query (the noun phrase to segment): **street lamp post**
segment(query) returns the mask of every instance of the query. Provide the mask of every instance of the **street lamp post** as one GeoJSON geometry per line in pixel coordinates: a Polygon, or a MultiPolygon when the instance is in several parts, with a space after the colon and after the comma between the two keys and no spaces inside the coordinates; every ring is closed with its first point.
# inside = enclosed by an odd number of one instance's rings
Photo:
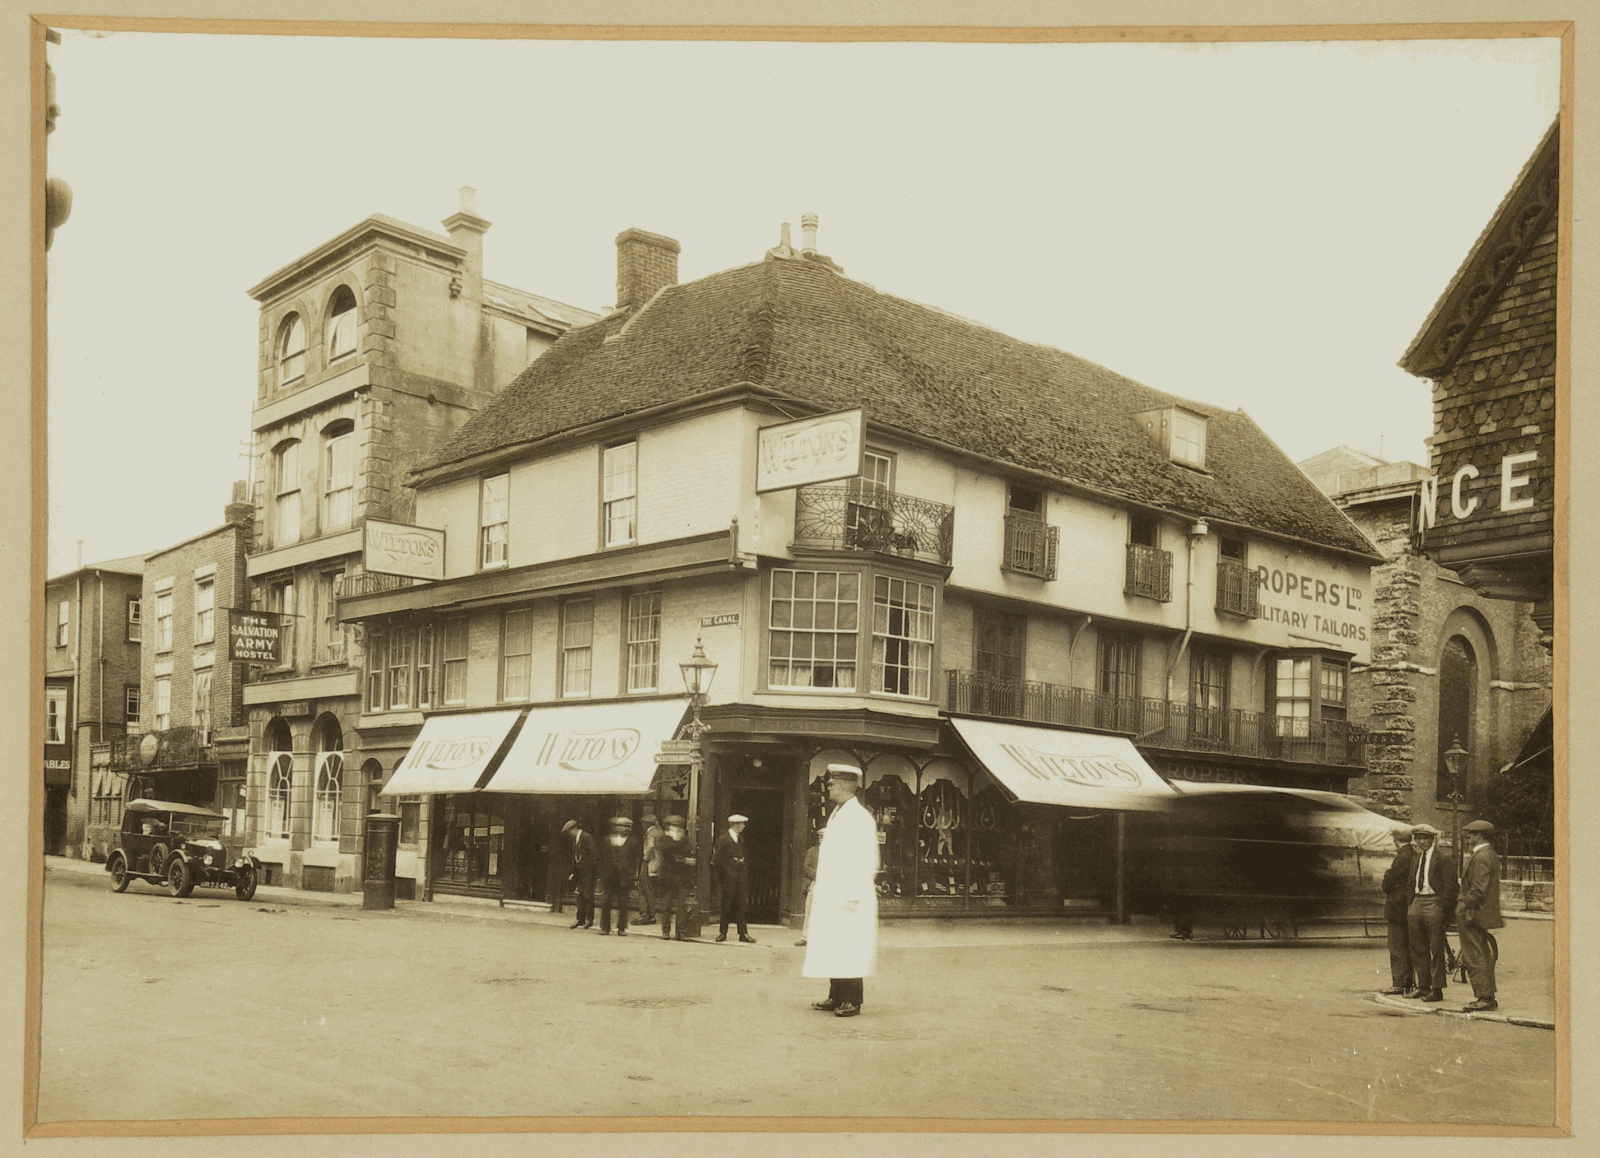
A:
{"type": "Polygon", "coordinates": [[[1451,788],[1448,798],[1452,805],[1452,845],[1455,854],[1457,873],[1459,878],[1462,865],[1462,851],[1459,838],[1460,826],[1460,812],[1464,799],[1462,788],[1464,765],[1468,752],[1461,748],[1458,736],[1453,739],[1452,747],[1442,754],[1450,777],[1451,788]]]}
{"type": "MultiPolygon", "coordinates": [[[[691,852],[696,848],[699,823],[699,797],[704,757],[702,738],[708,727],[701,719],[700,710],[706,702],[718,665],[706,657],[701,636],[697,635],[695,650],[689,660],[679,663],[692,713],[692,720],[688,727],[692,744],[689,790],[689,830],[691,852]]],[[[701,879],[708,881],[708,867],[703,865],[696,872],[696,893],[701,894],[701,879]]],[[[700,906],[696,903],[694,907],[698,912],[700,906]]]]}

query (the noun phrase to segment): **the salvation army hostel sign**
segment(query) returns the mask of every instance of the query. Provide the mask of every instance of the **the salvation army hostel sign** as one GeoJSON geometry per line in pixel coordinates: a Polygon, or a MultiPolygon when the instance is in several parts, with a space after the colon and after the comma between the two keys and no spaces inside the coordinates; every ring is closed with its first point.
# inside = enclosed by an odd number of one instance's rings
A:
{"type": "Polygon", "coordinates": [[[231,609],[227,611],[228,631],[228,662],[262,664],[275,667],[283,662],[283,640],[288,618],[273,612],[236,610],[231,609]]]}
{"type": "Polygon", "coordinates": [[[377,521],[369,518],[364,527],[364,567],[367,572],[402,576],[425,580],[442,580],[444,576],[445,530],[377,521]]]}
{"type": "Polygon", "coordinates": [[[860,474],[864,463],[864,409],[854,409],[762,428],[758,431],[758,455],[756,489],[757,494],[850,478],[860,474]]]}
{"type": "Polygon", "coordinates": [[[1370,573],[1365,567],[1287,552],[1268,552],[1252,544],[1250,561],[1256,578],[1260,617],[1256,622],[1283,647],[1324,646],[1350,653],[1363,662],[1369,655],[1371,634],[1370,573]]]}

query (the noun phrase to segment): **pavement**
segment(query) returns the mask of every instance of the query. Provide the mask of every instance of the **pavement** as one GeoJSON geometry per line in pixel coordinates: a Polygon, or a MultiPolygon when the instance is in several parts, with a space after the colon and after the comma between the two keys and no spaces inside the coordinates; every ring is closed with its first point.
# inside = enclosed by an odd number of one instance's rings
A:
{"type": "MultiPolygon", "coordinates": [[[[823,985],[802,977],[794,929],[754,927],[759,944],[665,943],[645,929],[625,939],[572,931],[568,914],[459,901],[399,903],[393,911],[364,911],[359,896],[263,888],[249,904],[209,889],[180,900],[145,882],[113,895],[100,865],[51,860],[45,877],[38,1107],[42,1122],[301,1117],[518,1116],[554,1123],[592,1117],[857,1117],[1343,1121],[1547,1125],[1554,1120],[1557,1035],[1476,1018],[1427,1016],[1379,1002],[1374,989],[1387,982],[1387,956],[1379,938],[1172,941],[1157,923],[1116,926],[1074,920],[885,920],[863,1016],[845,1021],[810,1010],[823,985]]],[[[1506,995],[1550,969],[1550,922],[1516,921],[1500,936],[1506,995]]]]}

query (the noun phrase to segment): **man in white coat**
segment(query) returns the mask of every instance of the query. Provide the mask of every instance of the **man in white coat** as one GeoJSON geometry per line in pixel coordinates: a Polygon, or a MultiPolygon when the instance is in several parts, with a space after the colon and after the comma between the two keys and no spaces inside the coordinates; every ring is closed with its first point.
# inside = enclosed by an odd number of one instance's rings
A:
{"type": "Polygon", "coordinates": [[[879,860],[876,822],[856,797],[861,785],[861,771],[850,764],[829,764],[827,773],[829,798],[835,806],[821,835],[816,878],[812,891],[811,912],[803,976],[831,979],[828,999],[814,1003],[812,1008],[845,1017],[858,1016],[863,1000],[863,979],[875,971],[877,940],[877,898],[875,881],[879,860]]]}

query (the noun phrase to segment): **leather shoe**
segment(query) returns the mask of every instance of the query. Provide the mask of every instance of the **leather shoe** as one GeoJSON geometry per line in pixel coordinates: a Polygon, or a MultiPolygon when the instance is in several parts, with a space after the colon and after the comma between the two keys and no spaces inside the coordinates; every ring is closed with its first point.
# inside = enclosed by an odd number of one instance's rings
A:
{"type": "Polygon", "coordinates": [[[802,938],[802,939],[796,941],[794,946],[802,947],[807,945],[807,940],[802,938]]]}
{"type": "Polygon", "coordinates": [[[673,937],[670,933],[664,932],[660,934],[661,939],[668,940],[673,940],[673,937]]]}
{"type": "Polygon", "coordinates": [[[616,932],[618,936],[628,936],[628,929],[620,929],[616,932]]]}
{"type": "Polygon", "coordinates": [[[1498,1005],[1496,1000],[1493,996],[1474,1000],[1463,1007],[1463,1012],[1483,1012],[1496,1010],[1498,1005]]]}
{"type": "Polygon", "coordinates": [[[715,938],[716,942],[721,943],[727,941],[727,936],[726,932],[722,932],[715,938]]]}
{"type": "Polygon", "coordinates": [[[1425,1002],[1434,1003],[1444,1001],[1442,990],[1438,989],[1433,989],[1428,991],[1422,999],[1425,1002]]]}
{"type": "Polygon", "coordinates": [[[1427,997],[1430,991],[1428,988],[1417,988],[1403,995],[1411,999],[1423,999],[1427,997]]]}
{"type": "Polygon", "coordinates": [[[741,933],[739,937],[740,942],[744,943],[755,944],[756,940],[752,937],[741,933]]]}
{"type": "Polygon", "coordinates": [[[611,929],[600,929],[600,935],[611,935],[611,929]]]}
{"type": "Polygon", "coordinates": [[[860,1009],[857,1005],[850,1003],[841,1003],[835,1011],[835,1017],[851,1017],[859,1015],[860,1009]]]}
{"type": "Polygon", "coordinates": [[[1392,995],[1404,996],[1412,993],[1412,987],[1404,986],[1393,986],[1382,991],[1382,995],[1392,995]]]}
{"type": "Polygon", "coordinates": [[[570,927],[575,929],[577,928],[584,927],[582,920],[576,921],[570,927]]]}
{"type": "Polygon", "coordinates": [[[827,1012],[835,1012],[839,1008],[839,1004],[830,998],[813,1003],[811,1007],[815,1010],[827,1012]]]}
{"type": "Polygon", "coordinates": [[[685,935],[681,933],[675,934],[674,940],[679,941],[687,941],[690,939],[685,935]]]}

